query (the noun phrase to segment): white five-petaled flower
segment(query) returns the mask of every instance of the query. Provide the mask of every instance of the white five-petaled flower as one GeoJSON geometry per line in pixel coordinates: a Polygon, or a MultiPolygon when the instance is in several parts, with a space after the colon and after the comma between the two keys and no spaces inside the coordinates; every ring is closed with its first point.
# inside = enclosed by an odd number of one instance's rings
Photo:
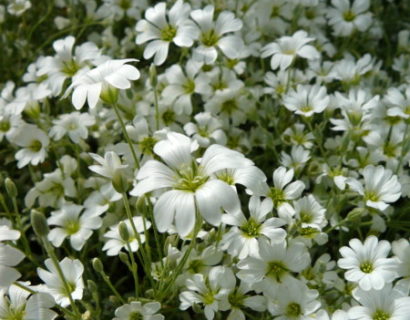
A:
{"type": "Polygon", "coordinates": [[[347,181],[348,185],[356,192],[363,196],[366,206],[377,209],[382,211],[386,210],[390,203],[397,201],[401,195],[401,185],[398,180],[397,176],[392,173],[392,171],[381,166],[368,165],[363,169],[362,173],[364,180],[364,184],[353,178],[349,178],[347,181]]]}
{"type": "Polygon", "coordinates": [[[140,77],[140,73],[137,68],[126,63],[133,61],[138,61],[135,59],[119,59],[117,60],[109,60],[99,65],[95,68],[80,74],[74,78],[72,83],[67,90],[66,95],[73,89],[72,98],[72,103],[77,110],[81,109],[87,100],[89,107],[94,108],[97,104],[101,95],[114,88],[123,90],[131,87],[131,83],[130,80],[136,80],[140,77]]]}
{"type": "Polygon", "coordinates": [[[322,86],[316,85],[298,85],[296,90],[292,90],[286,94],[283,98],[283,103],[287,109],[305,117],[311,117],[315,113],[320,113],[324,111],[329,104],[330,99],[326,92],[326,88],[322,86]]]}
{"type": "Polygon", "coordinates": [[[115,314],[115,318],[112,320],[131,320],[135,319],[150,320],[163,320],[164,316],[158,313],[162,305],[158,302],[150,302],[143,304],[139,301],[133,301],[130,303],[122,306],[116,309],[115,314]]]}
{"type": "Polygon", "coordinates": [[[200,33],[199,38],[200,45],[194,50],[194,58],[204,62],[207,64],[212,64],[216,61],[218,54],[218,48],[229,58],[236,58],[239,51],[244,50],[244,46],[243,42],[239,36],[230,34],[226,36],[226,34],[238,31],[242,28],[242,21],[234,16],[233,12],[227,11],[222,11],[214,23],[213,18],[215,9],[213,5],[209,5],[202,9],[193,10],[191,13],[191,17],[197,25],[200,33]]]}
{"type": "Polygon", "coordinates": [[[396,271],[395,273],[397,263],[395,259],[387,258],[391,248],[390,242],[384,240],[380,241],[374,236],[371,236],[366,239],[364,243],[357,239],[352,239],[348,242],[350,247],[344,246],[339,250],[343,258],[338,260],[338,266],[343,269],[347,269],[345,276],[346,280],[358,283],[360,288],[367,291],[373,289],[378,290],[382,289],[385,284],[393,281],[397,276],[396,271]]]}
{"type": "Polygon", "coordinates": [[[66,257],[59,264],[66,281],[67,287],[61,278],[59,272],[51,259],[44,260],[48,271],[38,267],[37,271],[39,276],[44,282],[46,286],[43,290],[53,296],[57,304],[58,304],[64,307],[70,305],[69,294],[73,300],[81,299],[83,295],[84,284],[82,279],[82,275],[84,271],[84,267],[79,260],[70,259],[66,257]]]}
{"type": "Polygon", "coordinates": [[[257,197],[253,196],[249,202],[249,207],[250,217],[246,218],[244,214],[240,211],[224,215],[223,218],[224,223],[234,226],[224,236],[222,242],[222,248],[227,250],[231,255],[236,256],[240,259],[244,259],[248,256],[259,256],[259,245],[260,239],[264,238],[280,242],[285,240],[286,236],[286,231],[280,228],[286,222],[281,219],[273,217],[266,219],[266,216],[273,210],[273,203],[269,199],[265,199],[262,201],[257,197]]]}
{"type": "Polygon", "coordinates": [[[13,267],[20,263],[24,259],[24,254],[19,250],[8,245],[1,243],[1,241],[16,240],[20,238],[20,232],[16,230],[10,229],[9,222],[4,222],[4,224],[2,220],[2,224],[0,227],[0,288],[6,288],[12,284],[16,280],[22,275],[15,269],[13,267]]]}
{"type": "Polygon", "coordinates": [[[302,30],[299,30],[291,36],[284,36],[280,38],[275,42],[269,44],[262,48],[262,58],[265,58],[271,56],[271,69],[276,70],[279,66],[281,70],[287,69],[293,62],[297,56],[310,60],[318,59],[320,56],[319,52],[313,46],[308,44],[308,43],[316,39],[310,38],[306,32],[302,30]]]}
{"type": "Polygon", "coordinates": [[[75,143],[79,143],[81,139],[86,139],[88,135],[88,131],[87,127],[92,126],[95,122],[94,117],[87,113],[72,112],[72,113],[60,115],[59,119],[56,119],[53,121],[54,125],[50,131],[50,136],[56,140],[60,140],[64,135],[68,135],[71,141],[75,143]]]}
{"type": "Polygon", "coordinates": [[[69,237],[71,246],[77,251],[81,250],[85,243],[91,236],[94,229],[98,229],[102,224],[102,220],[97,214],[93,214],[91,210],[79,215],[83,209],[83,206],[72,204],[64,204],[60,210],[52,212],[52,216],[48,218],[48,224],[58,226],[53,228],[48,235],[48,239],[52,242],[55,247],[60,247],[65,238],[69,237]]]}
{"type": "Polygon", "coordinates": [[[154,64],[159,65],[164,63],[167,57],[170,43],[173,43],[180,47],[188,47],[192,46],[193,42],[198,36],[198,32],[194,24],[189,18],[189,14],[191,9],[189,4],[182,1],[178,0],[167,13],[166,8],[166,2],[161,2],[146,10],[145,15],[145,19],[141,20],[137,23],[136,29],[138,33],[136,40],[137,45],[150,41],[144,51],[144,58],[148,59],[154,56],[154,64]]]}
{"type": "Polygon", "coordinates": [[[219,145],[211,145],[205,152],[199,161],[191,153],[198,148],[197,144],[192,142],[189,138],[181,134],[171,132],[167,134],[167,139],[159,142],[154,146],[154,152],[164,161],[148,160],[136,175],[137,182],[130,194],[134,196],[139,196],[155,190],[168,189],[158,197],[154,207],[154,217],[159,231],[164,232],[170,229],[171,225],[175,223],[176,231],[182,236],[188,235],[193,229],[196,219],[196,212],[212,225],[218,225],[221,221],[221,208],[233,212],[239,210],[239,200],[235,188],[216,178],[213,174],[224,169],[234,169],[252,166],[253,162],[247,159],[240,153],[219,145]]]}
{"type": "MultiPolygon", "coordinates": [[[[38,293],[32,294],[28,291],[16,285],[11,285],[7,291],[0,291],[0,319],[9,320],[50,320],[54,319],[58,316],[54,311],[50,310],[55,304],[53,299],[49,294],[43,293],[38,293]]],[[[27,283],[21,283],[27,287],[29,287],[27,283]]]]}

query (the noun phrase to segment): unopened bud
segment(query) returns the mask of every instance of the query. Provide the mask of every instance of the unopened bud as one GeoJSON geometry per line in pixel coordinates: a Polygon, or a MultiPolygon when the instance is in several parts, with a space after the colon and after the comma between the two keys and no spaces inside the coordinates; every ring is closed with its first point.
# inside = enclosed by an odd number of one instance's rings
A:
{"type": "Polygon", "coordinates": [[[123,221],[121,221],[118,226],[120,236],[123,241],[128,242],[130,237],[129,235],[129,231],[127,226],[125,222],[123,221]]]}
{"type": "Polygon", "coordinates": [[[127,178],[123,171],[124,170],[117,170],[114,175],[112,179],[112,184],[115,190],[120,193],[125,193],[128,191],[129,185],[127,178]]]}
{"type": "Polygon", "coordinates": [[[8,194],[11,198],[16,198],[18,194],[17,188],[15,184],[11,179],[7,177],[4,182],[6,190],[8,194]]]}
{"type": "Polygon", "coordinates": [[[119,90],[116,88],[110,85],[104,85],[101,91],[100,97],[102,101],[109,105],[112,105],[117,103],[119,94],[119,90]]]}
{"type": "Polygon", "coordinates": [[[120,260],[125,264],[128,266],[130,265],[128,255],[124,252],[120,252],[119,255],[120,260]]]}
{"type": "Polygon", "coordinates": [[[352,210],[348,213],[348,214],[346,218],[347,221],[351,223],[355,223],[359,222],[364,215],[365,215],[365,209],[363,208],[356,208],[352,210]]]}
{"type": "Polygon", "coordinates": [[[98,292],[98,288],[95,282],[89,279],[87,281],[87,285],[90,291],[93,292],[98,292]]]}
{"type": "Polygon", "coordinates": [[[156,68],[154,64],[151,64],[150,69],[149,67],[149,72],[150,82],[153,87],[156,87],[157,83],[157,73],[156,68]]]}
{"type": "Polygon", "coordinates": [[[31,212],[31,223],[33,228],[35,232],[38,237],[47,237],[47,236],[49,232],[49,227],[46,219],[43,213],[33,209],[31,212]]]}
{"type": "Polygon", "coordinates": [[[99,273],[103,274],[104,272],[103,264],[102,263],[100,259],[98,258],[94,258],[92,261],[92,265],[94,270],[98,273],[99,273]]]}

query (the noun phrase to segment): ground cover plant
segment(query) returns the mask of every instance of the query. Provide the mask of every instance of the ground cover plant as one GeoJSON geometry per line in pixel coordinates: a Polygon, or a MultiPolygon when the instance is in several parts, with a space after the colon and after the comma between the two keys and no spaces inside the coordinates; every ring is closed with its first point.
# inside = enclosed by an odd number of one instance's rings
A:
{"type": "Polygon", "coordinates": [[[0,4],[0,167],[0,320],[106,320],[216,319],[339,320],[410,320],[410,210],[410,1],[330,0],[185,0],[169,1],[127,0],[9,0],[0,4]]]}

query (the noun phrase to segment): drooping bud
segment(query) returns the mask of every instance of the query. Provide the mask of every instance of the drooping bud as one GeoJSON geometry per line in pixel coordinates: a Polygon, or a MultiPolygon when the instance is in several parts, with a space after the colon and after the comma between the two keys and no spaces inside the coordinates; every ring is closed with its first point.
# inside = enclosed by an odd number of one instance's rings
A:
{"type": "Polygon", "coordinates": [[[129,231],[127,226],[125,222],[123,221],[121,221],[118,226],[120,236],[123,241],[128,242],[129,242],[130,237],[129,235],[129,231]]]}
{"type": "Polygon", "coordinates": [[[6,190],[8,194],[11,198],[16,198],[18,194],[17,188],[14,182],[8,177],[7,177],[4,182],[6,190]]]}
{"type": "Polygon", "coordinates": [[[103,264],[102,263],[100,259],[98,258],[94,258],[92,261],[92,265],[94,270],[99,273],[103,274],[104,272],[103,264]]]}
{"type": "Polygon", "coordinates": [[[49,227],[46,219],[43,213],[34,209],[32,210],[31,211],[31,223],[34,230],[37,236],[42,238],[43,237],[47,237],[47,236],[49,232],[49,227]]]}

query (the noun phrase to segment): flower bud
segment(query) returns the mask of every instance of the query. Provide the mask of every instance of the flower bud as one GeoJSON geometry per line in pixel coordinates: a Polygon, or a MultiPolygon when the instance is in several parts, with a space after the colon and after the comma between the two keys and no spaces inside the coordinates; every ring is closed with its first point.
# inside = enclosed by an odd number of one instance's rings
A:
{"type": "Polygon", "coordinates": [[[365,215],[365,211],[367,211],[363,208],[356,208],[352,210],[348,213],[348,214],[346,218],[347,221],[351,223],[356,223],[360,222],[361,218],[365,215]]]}
{"type": "Polygon", "coordinates": [[[121,221],[118,226],[119,229],[119,233],[122,240],[128,243],[130,238],[128,228],[125,222],[123,221],[121,221]]]}
{"type": "Polygon", "coordinates": [[[119,255],[120,260],[125,264],[128,266],[130,266],[129,258],[127,254],[124,252],[120,252],[119,255]]]}
{"type": "Polygon", "coordinates": [[[46,219],[43,213],[34,209],[32,210],[31,211],[31,223],[33,228],[35,232],[38,237],[47,237],[47,236],[49,232],[49,227],[46,219]]]}
{"type": "Polygon", "coordinates": [[[149,76],[150,82],[153,87],[156,87],[157,83],[157,73],[156,68],[154,64],[151,64],[150,68],[149,69],[149,76]]]}
{"type": "Polygon", "coordinates": [[[107,104],[112,105],[117,103],[119,95],[119,90],[113,86],[104,84],[100,95],[101,100],[107,104]]]}
{"type": "Polygon", "coordinates": [[[94,258],[92,261],[92,265],[94,270],[98,273],[104,274],[104,270],[103,265],[100,259],[98,258],[94,258]]]}
{"type": "Polygon", "coordinates": [[[124,173],[123,170],[116,170],[116,171],[113,177],[112,178],[112,184],[115,190],[120,193],[125,193],[128,191],[129,185],[127,178],[124,173]]]}
{"type": "Polygon", "coordinates": [[[6,190],[8,194],[11,198],[16,198],[18,194],[17,188],[15,184],[11,179],[7,177],[4,182],[6,190]]]}

